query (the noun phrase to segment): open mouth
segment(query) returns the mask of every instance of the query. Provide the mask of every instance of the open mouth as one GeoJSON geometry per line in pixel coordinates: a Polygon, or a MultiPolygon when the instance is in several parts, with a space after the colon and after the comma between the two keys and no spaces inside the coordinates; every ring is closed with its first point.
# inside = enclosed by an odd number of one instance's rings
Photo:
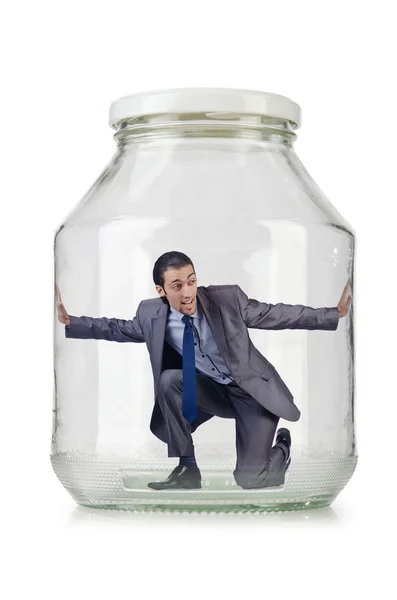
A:
{"type": "Polygon", "coordinates": [[[182,302],[183,305],[187,306],[191,306],[193,303],[193,299],[189,302],[182,302]]]}

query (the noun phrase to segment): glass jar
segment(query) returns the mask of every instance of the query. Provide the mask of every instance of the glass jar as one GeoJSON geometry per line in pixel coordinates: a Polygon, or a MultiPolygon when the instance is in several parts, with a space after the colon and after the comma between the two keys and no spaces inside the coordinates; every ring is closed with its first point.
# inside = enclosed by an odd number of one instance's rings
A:
{"type": "Polygon", "coordinates": [[[57,230],[55,240],[54,410],[51,461],[56,475],[78,504],[92,507],[145,510],[262,511],[292,510],[328,506],[345,486],[356,468],[354,401],[353,279],[355,232],[316,185],[292,149],[301,117],[300,106],[283,96],[251,90],[211,88],[192,88],[156,91],[128,96],[111,103],[110,120],[118,148],[98,179],[57,230]]]}

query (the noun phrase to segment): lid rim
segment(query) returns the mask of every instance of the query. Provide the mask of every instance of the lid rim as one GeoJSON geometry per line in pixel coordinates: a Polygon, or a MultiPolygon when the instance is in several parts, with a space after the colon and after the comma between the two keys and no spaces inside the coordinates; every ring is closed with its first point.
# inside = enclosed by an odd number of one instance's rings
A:
{"type": "Polygon", "coordinates": [[[191,88],[176,88],[148,91],[120,97],[111,103],[109,111],[109,125],[114,128],[117,123],[121,120],[147,114],[168,113],[217,112],[248,114],[257,114],[289,120],[295,125],[294,129],[299,128],[301,123],[301,107],[289,98],[283,95],[255,90],[235,88],[193,87],[191,88]]]}

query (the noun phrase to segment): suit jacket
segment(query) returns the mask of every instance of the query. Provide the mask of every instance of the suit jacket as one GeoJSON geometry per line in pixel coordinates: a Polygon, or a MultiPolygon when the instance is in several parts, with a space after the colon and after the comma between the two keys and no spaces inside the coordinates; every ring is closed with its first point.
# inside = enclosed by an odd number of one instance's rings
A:
{"type": "MultiPolygon", "coordinates": [[[[248,298],[238,285],[211,285],[197,287],[197,296],[221,355],[237,384],[254,398],[265,408],[277,416],[290,421],[297,421],[300,417],[300,412],[293,401],[293,396],[275,368],[256,348],[249,337],[247,328],[278,330],[284,329],[337,330],[339,315],[337,307],[317,308],[279,303],[275,305],[248,298]]],[[[182,357],[165,340],[165,331],[169,304],[162,297],[142,300],[137,309],[136,316],[131,320],[104,317],[100,318],[70,316],[70,325],[64,328],[67,338],[102,339],[107,341],[146,343],[153,371],[155,403],[150,424],[151,431],[162,441],[167,442],[165,424],[157,399],[160,376],[163,370],[171,368],[182,368],[182,357]]],[[[192,424],[192,431],[213,416],[199,409],[197,418],[192,424]]]]}

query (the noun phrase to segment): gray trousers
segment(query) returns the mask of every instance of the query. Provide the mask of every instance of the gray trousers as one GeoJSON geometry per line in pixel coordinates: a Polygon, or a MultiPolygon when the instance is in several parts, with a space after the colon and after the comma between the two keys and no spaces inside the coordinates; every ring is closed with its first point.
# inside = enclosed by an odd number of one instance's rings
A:
{"type": "MultiPolygon", "coordinates": [[[[196,372],[197,406],[207,413],[218,417],[235,419],[237,463],[233,474],[237,484],[244,488],[253,488],[279,485],[283,483],[286,467],[284,444],[272,446],[279,418],[267,410],[234,382],[226,385],[221,384],[208,377],[196,372]]],[[[190,424],[182,414],[182,369],[166,369],[161,375],[158,392],[158,401],[166,424],[168,452],[169,457],[191,456],[195,454],[190,424]]]]}

